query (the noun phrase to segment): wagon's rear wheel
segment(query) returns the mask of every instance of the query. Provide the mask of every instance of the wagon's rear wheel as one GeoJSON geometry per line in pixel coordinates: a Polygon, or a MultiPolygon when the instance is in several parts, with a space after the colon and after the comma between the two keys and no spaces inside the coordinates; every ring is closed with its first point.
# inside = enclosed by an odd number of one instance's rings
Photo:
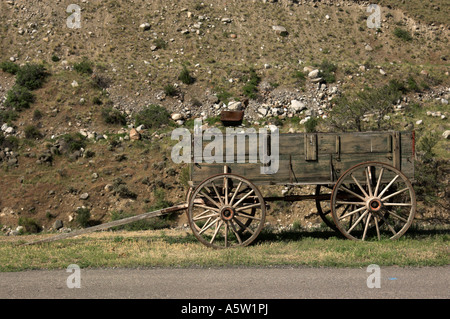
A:
{"type": "Polygon", "coordinates": [[[317,210],[319,215],[323,221],[326,225],[334,230],[338,230],[337,229],[332,218],[330,202],[332,190],[332,186],[324,185],[317,185],[315,191],[315,195],[319,197],[315,201],[317,210]],[[325,195],[328,198],[320,198],[325,195]]]}
{"type": "Polygon", "coordinates": [[[257,187],[243,177],[231,174],[219,174],[211,177],[202,182],[193,192],[190,197],[188,211],[188,218],[191,229],[198,240],[209,247],[218,248],[223,248],[248,245],[254,241],[261,231],[264,225],[266,209],[264,199],[257,187]]]}
{"type": "Polygon", "coordinates": [[[409,180],[401,171],[387,164],[375,162],[368,162],[356,165],[345,172],[336,183],[331,196],[331,211],[334,222],[339,231],[347,238],[355,240],[366,240],[370,238],[380,239],[384,238],[397,239],[405,233],[412,223],[416,208],[416,202],[414,190],[409,180]]]}

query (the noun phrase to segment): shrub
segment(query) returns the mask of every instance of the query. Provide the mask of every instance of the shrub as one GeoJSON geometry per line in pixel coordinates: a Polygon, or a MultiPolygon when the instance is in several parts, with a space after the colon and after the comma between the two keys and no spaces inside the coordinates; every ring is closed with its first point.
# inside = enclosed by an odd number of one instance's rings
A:
{"type": "Polygon", "coordinates": [[[20,217],[18,221],[18,225],[23,227],[25,233],[37,233],[41,231],[41,227],[34,219],[25,217],[20,217]]]}
{"type": "Polygon", "coordinates": [[[167,84],[164,88],[164,93],[168,96],[176,96],[177,92],[177,90],[175,86],[171,84],[167,84]]]}
{"type": "Polygon", "coordinates": [[[170,201],[166,200],[164,190],[160,188],[156,188],[154,191],[154,193],[155,201],[153,205],[149,207],[149,211],[162,209],[165,208],[172,206],[174,204],[170,201]]]}
{"type": "Polygon", "coordinates": [[[34,90],[42,87],[45,79],[49,74],[43,65],[35,64],[27,64],[19,69],[16,76],[16,85],[25,87],[30,90],[34,90]]]}
{"type": "Polygon", "coordinates": [[[252,99],[256,98],[256,94],[258,90],[257,87],[261,80],[261,78],[259,77],[254,69],[251,69],[250,72],[249,77],[248,79],[244,79],[244,81],[247,80],[246,83],[243,88],[243,94],[248,97],[252,99]]]}
{"type": "Polygon", "coordinates": [[[78,208],[76,212],[76,217],[75,219],[78,224],[82,227],[87,227],[89,226],[91,214],[89,209],[87,208],[78,208]]]}
{"type": "Polygon", "coordinates": [[[160,38],[153,40],[153,44],[159,49],[165,49],[167,47],[167,43],[162,39],[160,38]]]}
{"type": "Polygon", "coordinates": [[[39,110],[37,109],[35,109],[33,113],[33,120],[35,121],[39,120],[43,117],[43,113],[39,110]]]}
{"type": "Polygon", "coordinates": [[[383,125],[388,129],[390,128],[384,117],[393,110],[393,103],[402,97],[402,93],[398,85],[389,84],[379,88],[367,89],[364,91],[352,92],[341,97],[336,100],[336,104],[331,111],[328,120],[332,126],[342,131],[353,130],[362,131],[374,129],[381,130],[383,125]],[[369,113],[374,113],[375,127],[372,123],[364,121],[364,116],[369,113]]]}
{"type": "Polygon", "coordinates": [[[409,32],[406,30],[402,29],[398,27],[394,29],[393,34],[398,38],[404,41],[411,41],[413,39],[409,32]]]}
{"type": "Polygon", "coordinates": [[[87,74],[89,75],[93,73],[92,65],[94,65],[86,58],[84,58],[81,62],[77,63],[74,64],[73,67],[75,71],[81,74],[87,74]]]}
{"type": "Polygon", "coordinates": [[[179,76],[178,79],[184,83],[185,84],[189,85],[194,83],[195,81],[195,80],[190,74],[189,70],[185,67],[184,67],[179,76]]]}
{"type": "Polygon", "coordinates": [[[124,184],[121,184],[119,185],[113,189],[113,193],[121,198],[137,199],[137,194],[133,192],[124,184]]]}
{"type": "Polygon", "coordinates": [[[112,107],[107,107],[102,109],[101,114],[103,119],[105,123],[110,124],[116,124],[125,125],[126,123],[126,118],[124,114],[118,110],[112,107]]]}
{"type": "Polygon", "coordinates": [[[27,87],[16,85],[14,85],[13,88],[8,91],[5,103],[5,106],[19,112],[30,107],[30,104],[34,102],[34,96],[27,87]]]}
{"type": "Polygon", "coordinates": [[[0,148],[6,148],[13,149],[17,149],[19,145],[19,141],[17,137],[13,136],[9,136],[5,137],[3,133],[4,132],[0,132],[0,148]]]}
{"type": "Polygon", "coordinates": [[[233,95],[229,92],[223,89],[216,89],[216,95],[219,100],[220,101],[225,104],[228,104],[229,100],[233,95]]]}
{"type": "Polygon", "coordinates": [[[327,83],[334,83],[336,80],[336,76],[335,78],[334,72],[336,72],[337,68],[338,67],[334,64],[326,60],[325,60],[321,63],[320,67],[321,73],[320,71],[319,77],[323,78],[323,80],[327,83]]]}
{"type": "Polygon", "coordinates": [[[306,74],[304,72],[300,71],[295,71],[292,76],[292,77],[300,82],[304,82],[306,79],[306,74]]]}
{"type": "Polygon", "coordinates": [[[149,105],[142,110],[136,115],[135,120],[135,125],[138,126],[143,124],[147,129],[158,128],[164,125],[169,123],[170,113],[164,108],[160,106],[156,105],[149,105]]]}
{"type": "Polygon", "coordinates": [[[24,130],[25,136],[27,139],[39,139],[43,137],[42,133],[36,127],[32,125],[27,125],[24,130]]]}
{"type": "Polygon", "coordinates": [[[92,101],[93,103],[93,104],[97,105],[101,105],[103,104],[102,100],[98,97],[94,97],[92,101]]]}
{"type": "Polygon", "coordinates": [[[4,72],[6,72],[14,75],[19,71],[20,67],[16,64],[10,61],[5,61],[0,63],[0,69],[4,72]]]}
{"type": "Polygon", "coordinates": [[[14,110],[0,110],[0,123],[6,123],[10,124],[14,121],[18,119],[18,113],[14,110]]]}
{"type": "Polygon", "coordinates": [[[79,133],[76,133],[72,134],[66,134],[61,137],[67,144],[68,146],[68,150],[71,152],[77,151],[86,146],[86,137],[85,137],[79,133]]]}
{"type": "Polygon", "coordinates": [[[319,120],[317,117],[312,117],[306,121],[305,124],[305,128],[306,132],[311,133],[316,132],[316,128],[318,124],[319,120]]]}
{"type": "Polygon", "coordinates": [[[60,58],[58,56],[54,55],[52,55],[51,60],[54,62],[59,62],[60,60],[60,58]]]}

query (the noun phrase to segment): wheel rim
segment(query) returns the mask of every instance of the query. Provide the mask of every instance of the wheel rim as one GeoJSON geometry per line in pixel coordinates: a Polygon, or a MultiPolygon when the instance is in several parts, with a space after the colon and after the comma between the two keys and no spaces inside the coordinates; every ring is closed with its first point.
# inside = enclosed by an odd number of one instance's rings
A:
{"type": "Polygon", "coordinates": [[[194,191],[190,197],[188,212],[188,218],[191,229],[198,240],[207,246],[215,248],[224,248],[248,245],[256,239],[264,225],[266,209],[264,199],[257,187],[244,178],[233,174],[219,174],[211,177],[202,182],[194,191]]]}
{"type": "Polygon", "coordinates": [[[323,200],[321,199],[317,199],[315,200],[316,204],[316,207],[319,215],[325,224],[332,229],[337,231],[337,229],[332,218],[331,211],[330,201],[333,188],[329,186],[325,185],[316,185],[315,195],[330,195],[330,199],[323,200]]]}
{"type": "Polygon", "coordinates": [[[414,218],[416,207],[415,193],[411,184],[406,176],[397,169],[387,164],[374,162],[368,162],[356,165],[344,173],[336,183],[332,193],[331,204],[332,216],[335,224],[339,231],[346,237],[353,240],[364,240],[388,238],[396,239],[402,236],[410,226],[414,218]]]}

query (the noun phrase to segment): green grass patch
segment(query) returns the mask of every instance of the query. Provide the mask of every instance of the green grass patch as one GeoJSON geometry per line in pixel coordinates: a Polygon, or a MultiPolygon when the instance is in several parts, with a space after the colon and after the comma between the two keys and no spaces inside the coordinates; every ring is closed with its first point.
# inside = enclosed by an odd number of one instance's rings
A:
{"type": "Polygon", "coordinates": [[[84,237],[31,246],[21,246],[17,244],[34,240],[45,235],[33,235],[12,237],[0,237],[0,271],[22,271],[32,269],[63,269],[73,262],[83,268],[114,267],[214,267],[237,266],[294,266],[331,267],[365,267],[373,263],[383,266],[443,266],[450,263],[448,243],[450,229],[440,228],[433,229],[412,229],[397,241],[386,240],[367,242],[359,242],[343,239],[334,232],[327,230],[314,231],[290,230],[279,232],[263,231],[255,243],[247,247],[241,247],[225,250],[215,250],[207,248],[197,241],[190,231],[158,230],[130,232],[122,231],[111,231],[91,234],[84,237]]]}

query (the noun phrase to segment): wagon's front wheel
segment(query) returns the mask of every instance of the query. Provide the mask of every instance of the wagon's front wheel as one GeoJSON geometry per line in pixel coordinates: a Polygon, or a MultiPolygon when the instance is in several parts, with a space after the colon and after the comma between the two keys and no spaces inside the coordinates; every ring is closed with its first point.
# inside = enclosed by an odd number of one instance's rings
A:
{"type": "Polygon", "coordinates": [[[401,171],[387,164],[375,162],[369,162],[356,165],[345,172],[336,183],[331,196],[331,211],[334,222],[339,231],[347,238],[355,240],[365,240],[371,238],[375,238],[379,240],[383,238],[397,239],[405,233],[412,223],[416,208],[416,202],[414,190],[409,180],[401,171]]]}
{"type": "Polygon", "coordinates": [[[188,220],[193,233],[198,240],[207,246],[215,248],[224,248],[248,245],[256,239],[264,226],[266,209],[264,199],[257,187],[244,178],[236,175],[226,173],[217,175],[210,177],[197,186],[190,197],[188,211],[188,220]]]}

